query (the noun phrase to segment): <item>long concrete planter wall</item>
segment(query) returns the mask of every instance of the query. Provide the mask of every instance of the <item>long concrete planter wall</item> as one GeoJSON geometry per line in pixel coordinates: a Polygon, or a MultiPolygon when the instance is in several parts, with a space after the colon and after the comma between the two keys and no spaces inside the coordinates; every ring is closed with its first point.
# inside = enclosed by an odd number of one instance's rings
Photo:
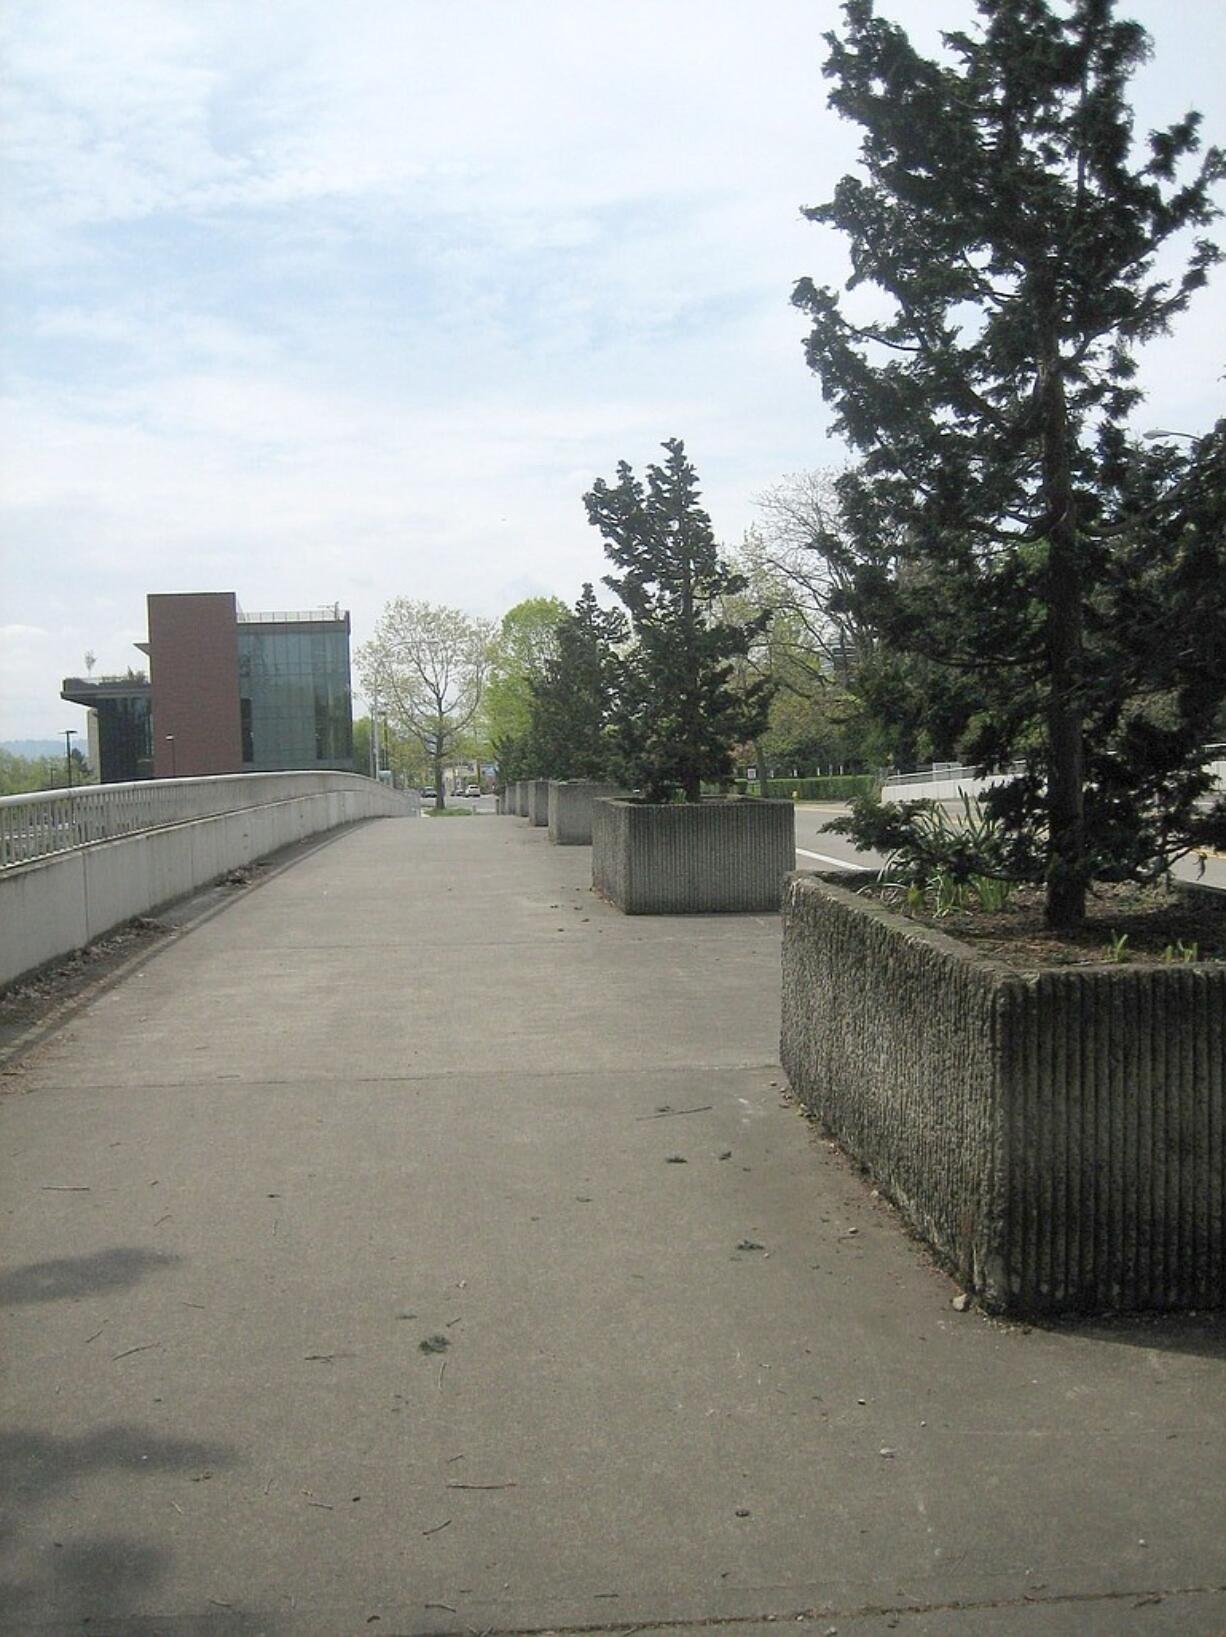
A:
{"type": "Polygon", "coordinates": [[[660,805],[598,798],[593,805],[593,886],[626,914],[778,911],[785,878],[795,865],[794,809],[792,802],[760,800],[660,805]]]}
{"type": "Polygon", "coordinates": [[[549,781],[545,779],[535,779],[527,782],[528,787],[527,816],[534,827],[547,827],[549,819],[549,781]]]}
{"type": "Polygon", "coordinates": [[[363,817],[406,814],[417,806],[375,782],[349,777],[347,788],[294,797],[87,845],[0,873],[0,987],[91,942],[134,916],[145,914],[283,846],[363,817]]]}
{"type": "Polygon", "coordinates": [[[584,780],[550,781],[548,799],[548,819],[549,841],[559,845],[591,845],[593,804],[596,799],[615,797],[623,793],[617,786],[584,780]]]}
{"type": "Polygon", "coordinates": [[[1226,1305],[1226,1041],[1226,970],[1215,966],[1100,966],[1022,974],[834,886],[795,877],[785,894],[781,1061],[799,1098],[869,1171],[966,1284],[997,1309],[1024,1311],[1167,1309],[1226,1305]]]}

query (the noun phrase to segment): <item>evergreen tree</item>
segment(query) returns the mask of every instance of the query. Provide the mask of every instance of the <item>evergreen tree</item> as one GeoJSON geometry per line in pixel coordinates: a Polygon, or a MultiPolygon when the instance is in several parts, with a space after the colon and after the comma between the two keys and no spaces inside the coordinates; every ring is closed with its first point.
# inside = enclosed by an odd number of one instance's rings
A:
{"type": "MultiPolygon", "coordinates": [[[[1177,279],[1158,278],[1154,260],[1172,238],[1215,217],[1210,191],[1226,170],[1216,147],[1183,182],[1176,174],[1200,144],[1195,112],[1149,137],[1148,154],[1135,159],[1126,84],[1150,46],[1140,26],[1115,18],[1113,0],[979,0],[980,29],[945,36],[949,61],[926,61],[868,0],[848,0],[844,36],[828,35],[832,107],[862,126],[865,178],[844,177],[830,202],[805,214],[848,235],[855,285],[876,285],[890,308],[878,321],[853,322],[832,291],[802,280],[793,298],[814,320],[806,355],[863,465],[839,481],[844,517],[855,542],[852,582],[841,604],[895,649],[963,674],[979,702],[967,724],[967,751],[986,770],[1025,760],[1025,775],[989,798],[1005,837],[998,868],[1046,883],[1049,922],[1076,925],[1092,878],[1153,875],[1177,852],[1226,822],[1203,813],[1198,737],[1221,689],[1220,665],[1197,673],[1205,644],[1171,640],[1173,612],[1194,580],[1207,595],[1210,624],[1219,620],[1222,596],[1222,428],[1175,457],[1129,444],[1121,429],[1141,396],[1133,383],[1136,347],[1165,331],[1220,257],[1214,244],[1196,240],[1177,279]],[[1169,640],[1130,649],[1144,607],[1169,640]]],[[[916,837],[905,813],[863,814],[857,834],[879,844],[916,837]]]]}
{"type": "Polygon", "coordinates": [[[635,643],[623,662],[616,726],[618,740],[629,773],[652,801],[669,800],[680,791],[686,801],[699,801],[702,780],[727,783],[733,771],[731,747],[753,738],[765,723],[770,688],[761,681],[739,695],[730,684],[733,662],[747,653],[754,627],[717,618],[717,603],[744,590],[746,581],[720,558],[707,514],[699,505],[697,475],[678,439],[666,441],[667,463],[647,466],[645,487],[625,461],[619,464],[614,487],[598,479],[584,500],[590,522],[602,532],[607,556],[621,573],[604,578],[629,612],[635,643]]]}
{"type": "Polygon", "coordinates": [[[623,775],[612,733],[617,701],[618,648],[627,638],[627,622],[620,610],[603,610],[597,602],[591,584],[586,583],[572,613],[568,611],[555,628],[555,655],[544,663],[543,676],[533,683],[530,737],[532,753],[543,776],[618,781],[623,775]]]}

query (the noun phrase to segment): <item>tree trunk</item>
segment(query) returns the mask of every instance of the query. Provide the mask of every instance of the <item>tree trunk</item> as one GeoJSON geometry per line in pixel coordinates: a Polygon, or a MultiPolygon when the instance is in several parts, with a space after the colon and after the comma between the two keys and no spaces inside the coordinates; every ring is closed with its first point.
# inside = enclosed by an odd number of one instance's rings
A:
{"type": "Polygon", "coordinates": [[[1084,810],[1084,752],[1081,692],[1083,677],[1083,587],[1079,561],[1077,521],[1069,458],[1070,433],[1060,362],[1053,328],[1044,333],[1038,385],[1042,404],[1043,495],[1047,516],[1051,518],[1046,586],[1045,640],[1049,691],[1046,711],[1048,740],[1047,793],[1048,836],[1045,919],[1052,927],[1074,928],[1084,921],[1088,871],[1084,810]]]}

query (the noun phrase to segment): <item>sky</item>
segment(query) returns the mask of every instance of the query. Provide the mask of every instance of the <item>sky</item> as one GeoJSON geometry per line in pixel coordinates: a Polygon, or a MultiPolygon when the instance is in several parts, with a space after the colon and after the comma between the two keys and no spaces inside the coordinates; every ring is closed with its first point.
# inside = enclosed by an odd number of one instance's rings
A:
{"type": "MultiPolygon", "coordinates": [[[[860,133],[827,110],[822,33],[839,21],[828,0],[216,0],[2,0],[3,312],[0,465],[0,739],[47,737],[84,723],[58,687],[94,651],[99,675],[141,664],[146,592],[233,590],[247,612],[341,605],[352,611],[355,647],[397,594],[496,618],[527,595],[574,597],[606,568],[581,495],[625,458],[640,471],[669,436],[685,439],[719,538],[734,545],[757,517],[755,498],[787,474],[837,464],[844,456],[801,351],[806,321],[788,300],[797,277],[838,284],[848,272],[841,240],[802,218],[855,163],[860,133]]],[[[1133,0],[1122,7],[1153,34],[1156,54],[1133,83],[1139,132],[1200,107],[1208,139],[1226,143],[1226,9],[1200,0],[1133,0]]],[[[1143,353],[1141,425],[1201,431],[1221,412],[1226,276],[1219,276],[1167,338],[1143,353]]],[[[940,28],[969,26],[971,0],[887,0],[878,8],[935,51],[940,28]]]]}

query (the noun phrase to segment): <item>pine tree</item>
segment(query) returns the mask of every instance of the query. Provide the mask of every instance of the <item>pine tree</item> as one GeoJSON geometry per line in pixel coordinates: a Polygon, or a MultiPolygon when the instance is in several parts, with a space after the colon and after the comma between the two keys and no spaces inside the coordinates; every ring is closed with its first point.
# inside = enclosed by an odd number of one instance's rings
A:
{"type": "MultiPolygon", "coordinates": [[[[832,107],[862,126],[865,178],[844,177],[830,202],[805,213],[848,236],[855,285],[876,285],[891,309],[877,321],[853,322],[832,291],[802,280],[793,298],[814,320],[806,351],[841,431],[863,455],[861,468],[840,480],[844,518],[859,546],[846,608],[897,650],[962,672],[980,698],[966,744],[985,771],[1024,759],[1025,775],[990,797],[1006,835],[1000,868],[1046,882],[1049,922],[1076,925],[1092,878],[1152,874],[1205,830],[1197,749],[1204,691],[1222,683],[1192,667],[1204,657],[1200,641],[1127,655],[1139,607],[1158,606],[1166,635],[1186,577],[1201,578],[1215,620],[1222,604],[1222,428],[1179,457],[1157,457],[1126,439],[1121,428],[1138,402],[1134,353],[1183,310],[1221,253],[1199,238],[1174,281],[1156,276],[1154,260],[1169,240],[1216,217],[1210,190],[1226,173],[1223,153],[1211,148],[1187,181],[1176,173],[1200,145],[1195,112],[1149,137],[1148,154],[1135,161],[1127,82],[1150,48],[1139,25],[1115,18],[1113,0],[979,0],[980,29],[946,35],[947,62],[926,61],[868,0],[848,0],[844,35],[828,34],[832,107]]],[[[865,816],[860,835],[878,842],[907,833],[906,815],[865,816]]]]}
{"type": "Polygon", "coordinates": [[[622,774],[612,732],[617,700],[617,647],[627,639],[627,622],[621,611],[601,609],[590,583],[585,583],[575,607],[559,621],[555,629],[556,653],[544,663],[543,674],[533,685],[529,738],[532,756],[543,777],[605,780],[619,780],[622,774]]]}
{"type": "Polygon", "coordinates": [[[699,801],[702,781],[727,782],[733,773],[732,746],[753,738],[765,724],[770,689],[761,682],[739,695],[730,685],[733,660],[747,654],[752,627],[717,618],[716,603],[745,589],[746,580],[721,559],[707,514],[700,506],[697,476],[679,439],[666,441],[667,462],[647,467],[645,486],[622,461],[613,487],[598,479],[584,500],[589,520],[603,535],[606,555],[621,573],[604,578],[629,612],[635,644],[623,661],[616,730],[628,771],[652,801],[669,800],[679,791],[688,802],[699,801]]]}

